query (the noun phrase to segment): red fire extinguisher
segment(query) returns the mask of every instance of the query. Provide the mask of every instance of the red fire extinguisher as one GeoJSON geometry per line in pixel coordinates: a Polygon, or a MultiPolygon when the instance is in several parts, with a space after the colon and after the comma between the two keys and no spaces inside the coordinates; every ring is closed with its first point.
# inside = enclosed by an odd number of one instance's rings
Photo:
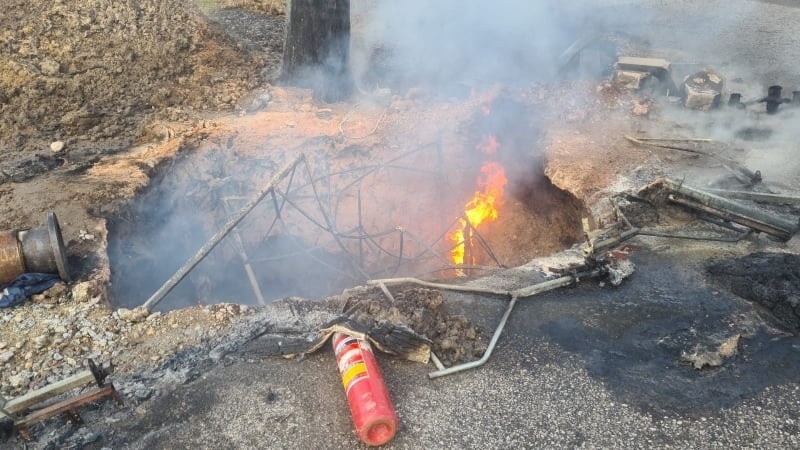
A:
{"type": "Polygon", "coordinates": [[[334,333],[332,341],[339,370],[350,408],[357,435],[364,443],[374,446],[383,445],[392,439],[396,432],[398,420],[390,399],[389,394],[369,343],[344,334],[334,333]]]}

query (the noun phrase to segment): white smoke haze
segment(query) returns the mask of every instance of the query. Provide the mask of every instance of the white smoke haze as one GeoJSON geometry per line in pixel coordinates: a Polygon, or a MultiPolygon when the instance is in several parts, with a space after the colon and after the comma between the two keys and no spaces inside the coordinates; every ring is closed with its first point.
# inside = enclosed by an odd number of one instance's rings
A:
{"type": "MultiPolygon", "coordinates": [[[[525,87],[538,82],[552,87],[577,76],[599,82],[605,80],[617,55],[627,50],[613,47],[620,41],[632,41],[645,53],[626,56],[665,57],[675,64],[675,83],[680,85],[684,76],[710,66],[727,79],[721,109],[710,113],[686,110],[659,98],[663,116],[702,137],[711,137],[743,149],[738,155],[751,168],[761,170],[766,181],[779,176],[785,179],[797,174],[800,108],[769,116],[763,113],[763,104],[750,106],[747,111],[725,109],[729,92],[742,92],[744,102],[765,96],[769,85],[784,85],[784,98],[800,88],[800,48],[793,36],[796,24],[785,17],[788,6],[747,0],[693,2],[678,0],[623,1],[553,0],[543,1],[501,0],[490,2],[444,0],[377,1],[353,0],[352,63],[357,86],[364,92],[387,87],[401,98],[409,88],[420,87],[432,94],[432,102],[453,96],[465,98],[474,91],[496,86],[525,87]],[[590,71],[566,74],[559,68],[559,56],[578,39],[587,38],[590,71]],[[746,129],[756,130],[759,140],[747,140],[746,129]],[[740,37],[742,29],[748,30],[746,40],[740,37]]],[[[535,149],[543,131],[535,119],[540,115],[509,95],[499,98],[487,120],[470,123],[477,134],[457,137],[472,161],[479,164],[482,157],[474,148],[482,133],[496,133],[503,142],[501,161],[510,179],[509,191],[542,175],[535,149]]],[[[129,284],[147,291],[136,294],[142,301],[215,230],[198,228],[204,212],[193,205],[180,203],[190,188],[185,187],[160,200],[161,233],[141,236],[142,246],[165,252],[153,259],[164,264],[159,276],[151,280],[132,278],[129,284]],[[197,236],[184,236],[181,251],[171,249],[173,236],[193,225],[197,236]]],[[[408,227],[409,212],[422,210],[410,197],[423,198],[434,209],[435,197],[439,190],[431,175],[392,174],[385,182],[397,183],[396,189],[384,188],[381,192],[397,192],[397,197],[374,198],[375,191],[363,190],[364,211],[382,220],[365,224],[369,231],[377,232],[396,225],[408,227]],[[388,203],[394,204],[388,211],[379,209],[388,203]]],[[[252,297],[237,254],[228,240],[216,251],[228,253],[223,259],[206,261],[190,281],[194,289],[182,285],[173,296],[190,298],[198,294],[198,284],[220,289],[232,300],[252,297]],[[202,279],[204,273],[219,274],[226,264],[229,272],[239,271],[234,287],[225,279],[202,279]]],[[[314,279],[321,285],[337,285],[336,273],[323,275],[324,266],[300,257],[274,264],[283,269],[271,283],[282,288],[275,295],[316,295],[299,289],[298,280],[314,279]]],[[[304,252],[284,241],[257,242],[259,225],[251,226],[253,218],[241,226],[253,256],[304,252]]],[[[340,231],[355,227],[356,189],[351,189],[337,206],[340,231]]],[[[455,211],[443,211],[428,232],[439,234],[464,200],[444,199],[455,211]]],[[[307,238],[309,225],[302,229],[303,217],[287,220],[290,235],[307,238]]],[[[188,180],[208,170],[207,179],[216,179],[217,167],[184,168],[188,180]]],[[[226,162],[227,175],[240,173],[249,162],[226,162]]],[[[471,195],[475,176],[454,171],[466,184],[464,194],[471,195]]],[[[253,167],[248,182],[273,169],[253,167]]],[[[336,246],[325,246],[314,257],[325,260],[336,246]]],[[[428,167],[430,162],[413,160],[402,164],[414,167],[428,167]]],[[[258,216],[262,223],[272,221],[268,208],[258,216]]],[[[320,243],[320,237],[304,243],[310,248],[320,243]]],[[[413,242],[406,240],[406,251],[412,251],[413,242]]],[[[249,196],[247,189],[231,190],[249,196]]],[[[325,167],[316,160],[313,165],[318,169],[325,167]]],[[[366,100],[356,96],[352,103],[366,100]]],[[[127,247],[118,249],[124,256],[127,247]]]]}

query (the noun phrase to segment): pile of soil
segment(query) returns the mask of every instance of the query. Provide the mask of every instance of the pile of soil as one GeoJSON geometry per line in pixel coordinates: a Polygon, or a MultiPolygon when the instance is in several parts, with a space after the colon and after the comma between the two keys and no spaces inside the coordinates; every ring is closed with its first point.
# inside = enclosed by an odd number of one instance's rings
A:
{"type": "Polygon", "coordinates": [[[381,296],[359,297],[350,301],[350,308],[359,310],[353,317],[360,323],[387,321],[391,323],[406,325],[417,333],[430,339],[433,343],[432,350],[445,365],[451,365],[472,360],[481,357],[486,349],[486,345],[481,328],[474,326],[466,316],[448,314],[444,305],[444,300],[440,291],[421,288],[412,288],[393,294],[395,302],[390,304],[379,291],[373,293],[381,296]]]}
{"type": "Polygon", "coordinates": [[[708,267],[708,272],[714,280],[735,294],[750,301],[755,302],[771,311],[778,320],[794,329],[795,332],[800,331],[800,255],[793,254],[758,252],[739,258],[713,262],[708,267]]]}
{"type": "Polygon", "coordinates": [[[9,0],[0,11],[0,22],[5,25],[0,33],[0,155],[8,168],[34,158],[37,151],[49,154],[51,141],[64,141],[66,145],[59,155],[72,161],[84,157],[85,153],[106,152],[124,148],[139,137],[143,124],[155,117],[170,120],[182,119],[193,110],[231,110],[241,96],[256,85],[263,58],[249,54],[233,43],[229,37],[207,21],[200,11],[187,0],[117,0],[33,1],[9,0]]]}

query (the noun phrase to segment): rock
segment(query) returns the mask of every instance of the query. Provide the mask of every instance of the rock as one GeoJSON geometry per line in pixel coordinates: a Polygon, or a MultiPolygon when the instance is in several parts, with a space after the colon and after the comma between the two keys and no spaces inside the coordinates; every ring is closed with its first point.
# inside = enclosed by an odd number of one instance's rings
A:
{"type": "Polygon", "coordinates": [[[9,361],[14,357],[15,353],[13,350],[9,350],[2,353],[0,353],[0,362],[5,363],[9,361]]]}
{"type": "Polygon", "coordinates": [[[617,70],[614,72],[613,79],[614,83],[625,89],[638,90],[642,88],[646,80],[651,77],[651,74],[646,72],[623,70],[617,70]]]}
{"type": "Polygon", "coordinates": [[[117,316],[122,320],[126,322],[136,323],[140,322],[144,320],[149,316],[149,312],[144,308],[140,306],[132,310],[121,308],[116,311],[117,316]]]}
{"type": "Polygon", "coordinates": [[[0,350],[5,349],[7,347],[7,343],[5,342],[0,342],[0,350]]]}
{"type": "Polygon", "coordinates": [[[649,114],[649,103],[645,99],[640,101],[633,101],[632,114],[635,116],[645,116],[649,114]]]}
{"type": "Polygon", "coordinates": [[[706,69],[686,77],[683,84],[683,90],[684,106],[687,108],[708,111],[716,107],[720,104],[722,91],[724,85],[723,78],[717,73],[710,69],[706,69]]]}
{"type": "Polygon", "coordinates": [[[13,387],[18,388],[22,386],[28,382],[32,376],[31,372],[23,371],[15,375],[10,376],[8,379],[9,384],[13,387]]]}
{"type": "Polygon", "coordinates": [[[253,99],[253,101],[247,106],[246,111],[248,113],[253,113],[265,109],[273,98],[269,92],[264,92],[253,99]]]}
{"type": "Polygon", "coordinates": [[[55,352],[52,356],[52,359],[56,361],[60,361],[64,359],[63,354],[62,356],[59,352],[55,352]]]}
{"type": "Polygon", "coordinates": [[[47,335],[39,335],[33,339],[33,346],[38,349],[40,349],[48,345],[50,341],[49,336],[47,335]]]}
{"type": "Polygon", "coordinates": [[[50,148],[51,152],[56,154],[60,153],[64,150],[65,144],[63,141],[55,141],[50,144],[50,148]]]}
{"type": "Polygon", "coordinates": [[[67,285],[62,282],[58,282],[50,288],[43,293],[46,298],[56,298],[64,296],[68,291],[67,285]]]}
{"type": "Polygon", "coordinates": [[[58,74],[61,70],[61,65],[56,61],[50,58],[45,58],[39,63],[39,67],[43,75],[48,76],[53,76],[58,74]]]}
{"type": "Polygon", "coordinates": [[[736,334],[722,341],[715,349],[709,350],[704,350],[696,346],[692,352],[683,352],[681,358],[683,361],[691,363],[696,370],[700,370],[706,367],[718,367],[722,365],[725,360],[735,355],[738,351],[738,347],[741,336],[740,334],[736,334]]]}
{"type": "Polygon", "coordinates": [[[87,281],[76,284],[72,289],[72,297],[74,301],[81,302],[86,302],[90,300],[93,296],[97,294],[97,288],[95,283],[90,281],[87,281]]]}

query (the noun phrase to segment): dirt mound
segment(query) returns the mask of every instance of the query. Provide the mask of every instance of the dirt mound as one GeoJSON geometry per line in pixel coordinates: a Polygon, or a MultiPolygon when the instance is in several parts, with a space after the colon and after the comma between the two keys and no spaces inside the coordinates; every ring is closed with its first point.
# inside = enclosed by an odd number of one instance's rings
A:
{"type": "Polygon", "coordinates": [[[800,255],[791,254],[758,252],[741,258],[719,261],[709,264],[708,271],[715,280],[735,294],[746,299],[757,303],[769,309],[777,319],[800,332],[800,255]]]}
{"type": "Polygon", "coordinates": [[[350,300],[350,308],[357,310],[354,317],[360,323],[378,322],[383,320],[393,323],[404,324],[419,334],[429,338],[433,343],[432,350],[444,364],[451,365],[476,359],[481,357],[486,348],[481,329],[472,324],[465,316],[447,314],[441,291],[419,288],[413,288],[393,294],[395,302],[390,304],[379,292],[371,292],[380,297],[359,297],[350,300]]]}
{"type": "Polygon", "coordinates": [[[255,76],[263,62],[234,45],[223,33],[209,24],[199,10],[186,0],[121,0],[34,1],[8,0],[0,13],[0,23],[5,24],[0,34],[0,153],[7,164],[27,160],[36,152],[49,152],[50,141],[66,141],[65,152],[74,160],[86,155],[90,146],[105,152],[126,146],[138,136],[144,123],[155,116],[172,120],[184,117],[188,110],[230,110],[242,94],[256,85],[255,76]]]}

